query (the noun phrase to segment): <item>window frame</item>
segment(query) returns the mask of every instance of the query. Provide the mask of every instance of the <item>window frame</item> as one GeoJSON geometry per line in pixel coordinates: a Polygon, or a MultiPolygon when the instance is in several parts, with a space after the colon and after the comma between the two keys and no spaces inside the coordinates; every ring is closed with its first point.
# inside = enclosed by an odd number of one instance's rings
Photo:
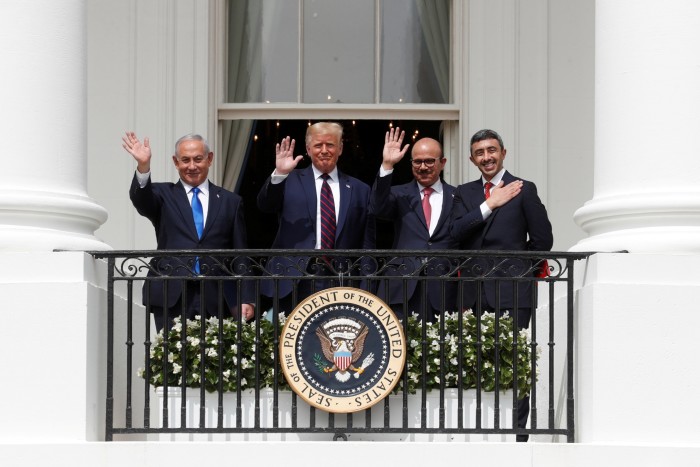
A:
{"type": "MultiPolygon", "coordinates": [[[[466,127],[463,121],[465,115],[461,92],[466,84],[462,82],[462,71],[467,64],[463,59],[463,26],[464,16],[462,1],[451,0],[450,65],[450,104],[420,104],[408,103],[402,104],[377,102],[379,93],[375,90],[375,104],[322,103],[226,103],[226,81],[228,46],[228,0],[214,0],[210,13],[210,63],[212,68],[209,97],[214,111],[210,125],[214,130],[217,151],[222,157],[215,158],[214,173],[217,179],[222,171],[223,155],[222,150],[222,121],[247,119],[258,120],[430,120],[443,122],[443,152],[448,161],[444,169],[444,178],[448,183],[455,184],[461,179],[462,165],[456,160],[459,153],[462,128],[466,127]]],[[[375,87],[380,85],[381,81],[378,76],[375,80],[375,87]]],[[[380,9],[379,1],[375,1],[376,9],[380,9]]],[[[377,14],[377,22],[382,19],[377,14]]],[[[301,99],[301,89],[297,93],[301,99]]],[[[298,79],[298,86],[302,85],[298,79]]]]}

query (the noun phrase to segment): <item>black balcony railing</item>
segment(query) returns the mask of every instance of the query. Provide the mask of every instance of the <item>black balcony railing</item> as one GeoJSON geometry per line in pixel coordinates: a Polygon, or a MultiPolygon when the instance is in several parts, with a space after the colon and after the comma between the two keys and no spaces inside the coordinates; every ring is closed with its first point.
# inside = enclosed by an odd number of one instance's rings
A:
{"type": "Polygon", "coordinates": [[[586,259],[589,253],[486,251],[347,251],[281,250],[91,251],[94,257],[108,262],[106,421],[106,440],[152,435],[201,434],[297,436],[301,439],[354,439],[441,434],[460,436],[548,435],[574,442],[574,261],[586,259]],[[291,391],[283,375],[278,349],[285,313],[312,292],[338,286],[359,288],[391,301],[402,321],[407,346],[406,367],[392,394],[369,409],[349,414],[332,414],[313,408],[291,391]],[[255,319],[247,324],[236,311],[247,301],[255,305],[255,319]],[[169,297],[177,301],[175,320],[156,307],[169,297]],[[527,426],[517,424],[523,395],[529,396],[527,426]],[[161,313],[166,335],[154,332],[152,312],[161,313]],[[200,310],[209,310],[190,320],[185,319],[193,297],[200,310]],[[431,314],[431,306],[447,313],[431,314]]]}

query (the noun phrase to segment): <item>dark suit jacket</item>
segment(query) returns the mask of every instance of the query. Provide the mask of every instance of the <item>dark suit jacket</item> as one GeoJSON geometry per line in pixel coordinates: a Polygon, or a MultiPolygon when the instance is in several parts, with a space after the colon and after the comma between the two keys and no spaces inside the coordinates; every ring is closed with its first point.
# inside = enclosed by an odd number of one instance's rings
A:
{"type": "MultiPolygon", "coordinates": [[[[130,197],[134,206],[139,213],[150,220],[155,229],[158,249],[245,249],[247,245],[242,199],[237,195],[209,182],[209,201],[207,217],[201,240],[197,235],[190,203],[184,188],[180,181],[176,183],[153,183],[149,180],[144,188],[140,188],[135,175],[130,188],[130,197]]],[[[150,294],[144,284],[144,305],[150,299],[150,305],[169,308],[174,305],[181,296],[183,281],[177,280],[168,281],[167,290],[167,301],[164,295],[163,281],[151,281],[150,294]]],[[[152,259],[151,267],[170,276],[192,276],[193,259],[182,258],[165,257],[152,259]]],[[[218,289],[216,281],[207,281],[204,290],[207,309],[211,314],[216,315],[218,306],[218,289]]],[[[201,274],[206,275],[214,275],[223,273],[219,263],[208,257],[199,258],[201,274]]],[[[236,305],[235,281],[225,281],[224,286],[224,294],[229,307],[236,305]]],[[[246,292],[243,297],[246,302],[254,301],[246,292]]],[[[148,275],[152,277],[159,275],[152,270],[148,275]]]]}
{"type": "MultiPolygon", "coordinates": [[[[458,243],[450,235],[449,227],[455,188],[443,182],[443,200],[441,214],[434,232],[430,235],[423,212],[419,187],[415,181],[392,187],[392,174],[383,177],[377,176],[371,195],[371,209],[377,218],[394,221],[394,249],[446,250],[458,248],[458,243]]],[[[433,309],[442,312],[446,310],[455,311],[456,286],[454,282],[445,282],[445,300],[443,304],[440,281],[429,280],[427,298],[433,309]]],[[[408,275],[419,269],[424,263],[425,259],[413,257],[404,257],[391,262],[387,270],[388,274],[408,275]]],[[[385,284],[380,284],[377,292],[378,296],[390,304],[403,303],[403,280],[389,281],[388,297],[385,284]]],[[[436,258],[424,267],[422,274],[432,276],[447,275],[451,269],[449,260],[436,258]]],[[[411,298],[416,290],[417,280],[406,281],[407,299],[411,298]]]]}
{"type": "MultiPolygon", "coordinates": [[[[282,183],[272,185],[270,176],[258,194],[258,207],[262,212],[278,214],[279,227],[271,249],[314,249],[316,244],[316,209],[317,199],[314,175],[311,165],[309,167],[292,171],[282,183]]],[[[370,188],[363,182],[338,171],[340,195],[335,245],[335,249],[359,249],[375,247],[374,228],[374,219],[368,212],[370,188]]],[[[306,269],[309,258],[296,258],[272,257],[268,263],[267,268],[271,273],[286,276],[300,276],[306,269]]],[[[279,281],[279,294],[282,298],[290,293],[293,285],[291,281],[279,281]]],[[[273,284],[269,281],[263,281],[261,289],[266,296],[273,296],[273,284]]]]}
{"type": "MultiPolygon", "coordinates": [[[[459,242],[462,249],[477,250],[549,251],[553,243],[552,228],[545,208],[538,196],[536,186],[531,182],[525,180],[521,193],[503,206],[497,209],[484,221],[479,207],[484,201],[483,185],[480,177],[475,181],[460,185],[456,190],[451,230],[452,236],[459,242]]],[[[504,277],[533,276],[535,272],[531,261],[511,260],[501,258],[496,261],[471,261],[462,272],[463,276],[478,276],[485,274],[489,277],[504,277]]],[[[500,303],[496,304],[496,281],[487,279],[484,283],[485,294],[489,305],[495,308],[500,305],[501,309],[512,308],[514,304],[514,290],[513,281],[507,280],[500,281],[500,303]]],[[[518,296],[518,307],[530,307],[532,303],[532,284],[528,282],[521,282],[517,284],[518,296]]],[[[476,282],[465,281],[463,289],[464,307],[473,306],[476,300],[476,282]]],[[[506,171],[502,179],[505,185],[519,179],[506,171]]]]}

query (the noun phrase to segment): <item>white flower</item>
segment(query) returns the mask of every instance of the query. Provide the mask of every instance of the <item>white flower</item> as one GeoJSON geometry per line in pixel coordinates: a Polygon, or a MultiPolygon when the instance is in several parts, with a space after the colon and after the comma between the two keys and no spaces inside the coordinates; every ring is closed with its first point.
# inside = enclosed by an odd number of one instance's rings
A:
{"type": "Polygon", "coordinates": [[[200,344],[200,339],[197,337],[192,336],[188,336],[187,339],[187,340],[192,347],[198,347],[200,344]]]}
{"type": "Polygon", "coordinates": [[[248,359],[244,358],[242,359],[241,360],[241,369],[246,369],[250,367],[250,365],[248,359]]]}
{"type": "Polygon", "coordinates": [[[173,373],[175,374],[179,374],[181,370],[182,366],[177,363],[174,363],[173,366],[173,373]]]}
{"type": "Polygon", "coordinates": [[[410,347],[413,348],[417,347],[419,344],[418,340],[412,339],[410,343],[410,347]]]}
{"type": "Polygon", "coordinates": [[[217,350],[214,348],[208,348],[206,351],[206,355],[213,358],[218,356],[217,350]]]}
{"type": "Polygon", "coordinates": [[[176,342],[175,346],[177,350],[181,350],[182,349],[182,345],[181,341],[177,341],[177,344],[176,342]]]}
{"type": "Polygon", "coordinates": [[[207,319],[208,324],[214,327],[218,327],[219,322],[218,317],[214,316],[211,317],[207,319]]]}
{"type": "Polygon", "coordinates": [[[171,363],[175,361],[175,357],[174,353],[170,352],[168,355],[168,362],[171,363]]]}

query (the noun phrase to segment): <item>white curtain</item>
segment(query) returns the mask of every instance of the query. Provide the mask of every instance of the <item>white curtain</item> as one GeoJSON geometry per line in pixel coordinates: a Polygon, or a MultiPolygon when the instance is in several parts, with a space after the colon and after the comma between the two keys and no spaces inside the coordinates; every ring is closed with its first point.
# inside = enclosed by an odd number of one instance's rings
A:
{"type": "Polygon", "coordinates": [[[425,38],[426,45],[433,65],[443,102],[449,103],[449,68],[450,59],[449,55],[450,33],[450,10],[449,0],[415,0],[423,34],[425,38]]]}
{"type": "MultiPolygon", "coordinates": [[[[262,2],[258,0],[232,0],[229,4],[229,43],[228,66],[228,102],[260,102],[262,75],[261,58],[262,2]]],[[[224,158],[222,186],[230,190],[235,190],[236,186],[245,158],[254,121],[250,120],[233,120],[223,122],[222,149],[224,158]]]]}

